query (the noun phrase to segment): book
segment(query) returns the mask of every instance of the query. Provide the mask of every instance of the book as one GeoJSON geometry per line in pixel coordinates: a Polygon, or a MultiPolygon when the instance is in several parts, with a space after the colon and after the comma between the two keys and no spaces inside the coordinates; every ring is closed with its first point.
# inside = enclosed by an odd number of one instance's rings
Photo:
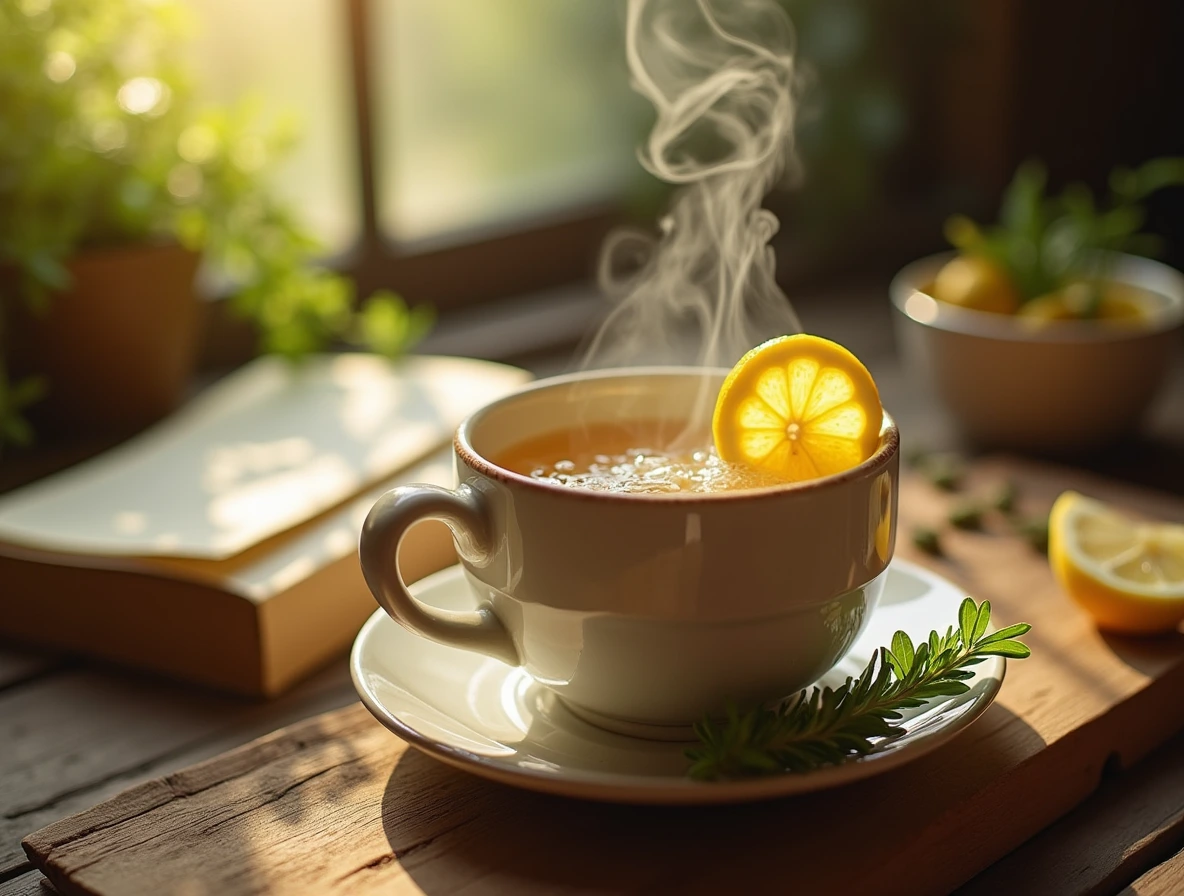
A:
{"type": "MultiPolygon", "coordinates": [[[[364,582],[356,556],[358,532],[372,502],[389,487],[412,482],[454,484],[450,437],[464,415],[521,385],[530,377],[514,367],[466,359],[413,356],[394,364],[370,355],[318,356],[295,366],[276,358],[260,358],[219,382],[167,420],[107,453],[0,498],[0,635],[251,695],[275,695],[344,650],[376,605],[364,582]]],[[[456,562],[451,537],[443,523],[427,522],[409,532],[398,561],[408,582],[456,562]]]]}

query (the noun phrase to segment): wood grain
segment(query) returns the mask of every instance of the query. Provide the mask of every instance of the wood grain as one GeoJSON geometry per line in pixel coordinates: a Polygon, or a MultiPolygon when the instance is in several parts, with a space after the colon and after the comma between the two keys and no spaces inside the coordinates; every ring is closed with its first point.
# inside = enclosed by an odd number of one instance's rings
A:
{"type": "MultiPolygon", "coordinates": [[[[711,809],[651,809],[590,804],[516,791],[457,772],[409,749],[357,706],[312,719],[209,762],[149,783],[31,835],[23,842],[30,859],[64,894],[205,893],[377,893],[734,892],[791,880],[799,892],[945,893],[958,886],[1079,803],[1097,787],[1104,767],[1128,766],[1184,727],[1184,634],[1140,641],[1102,635],[1057,588],[1045,561],[995,519],[984,533],[948,532],[945,560],[922,560],[995,606],[996,624],[1031,621],[1032,659],[1011,665],[998,703],[953,744],[896,771],[834,791],[765,804],[711,809]]],[[[1184,506],[1177,500],[1050,468],[1000,460],[977,467],[967,491],[986,494],[1008,476],[1020,483],[1027,512],[1045,511],[1058,490],[1071,486],[1145,514],[1184,519],[1184,506]]],[[[904,495],[899,554],[916,559],[906,539],[913,523],[943,520],[951,498],[911,479],[904,495]]]]}
{"type": "Polygon", "coordinates": [[[1178,896],[1184,892],[1184,852],[1180,852],[1139,878],[1129,887],[1123,890],[1120,896],[1178,896]]]}
{"type": "Polygon", "coordinates": [[[1178,735],[1126,773],[1112,775],[1087,802],[991,866],[958,891],[958,896],[992,896],[1002,893],[1019,896],[1069,892],[1078,896],[1107,896],[1174,854],[1184,843],[1184,735],[1178,735]]]}
{"type": "Polygon", "coordinates": [[[116,794],[130,786],[215,755],[292,722],[355,701],[344,656],[332,666],[278,700],[265,703],[221,695],[118,672],[82,666],[39,679],[0,694],[0,862],[0,878],[27,863],[18,841],[29,831],[116,794]]]}
{"type": "Polygon", "coordinates": [[[29,872],[13,879],[0,882],[0,896],[51,896],[55,891],[51,889],[49,885],[41,875],[35,872],[29,872]]]}

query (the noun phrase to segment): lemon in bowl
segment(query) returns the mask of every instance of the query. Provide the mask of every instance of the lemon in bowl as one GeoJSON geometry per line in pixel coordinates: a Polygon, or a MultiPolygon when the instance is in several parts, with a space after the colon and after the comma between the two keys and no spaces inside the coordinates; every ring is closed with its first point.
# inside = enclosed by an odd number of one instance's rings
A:
{"type": "Polygon", "coordinates": [[[942,265],[935,276],[931,290],[934,296],[947,303],[964,309],[1002,314],[1015,314],[1020,308],[1020,296],[1004,270],[997,264],[986,257],[974,255],[958,255],[942,265]]]}
{"type": "Polygon", "coordinates": [[[1019,306],[1015,312],[1022,323],[1034,328],[1066,321],[1083,321],[1092,319],[1101,326],[1128,325],[1139,326],[1153,319],[1158,308],[1155,295],[1125,284],[1111,282],[1100,284],[1077,282],[1033,299],[1019,306]]]}

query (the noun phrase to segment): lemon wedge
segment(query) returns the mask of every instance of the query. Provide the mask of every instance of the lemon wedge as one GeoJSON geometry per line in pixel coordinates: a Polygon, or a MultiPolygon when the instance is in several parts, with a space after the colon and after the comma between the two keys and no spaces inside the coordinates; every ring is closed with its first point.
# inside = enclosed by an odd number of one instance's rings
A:
{"type": "Polygon", "coordinates": [[[1049,524],[1049,553],[1053,571],[1069,595],[1092,615],[1100,627],[1124,633],[1149,633],[1174,630],[1184,618],[1184,526],[1164,523],[1137,523],[1102,503],[1068,490],[1059,497],[1052,508],[1049,524]]]}
{"type": "Polygon", "coordinates": [[[835,343],[809,334],[776,338],[749,351],[730,372],[719,392],[713,418],[713,436],[717,452],[724,461],[750,466],[791,481],[811,479],[851,469],[869,458],[878,448],[883,416],[879,395],[870,373],[850,351],[835,343]]]}

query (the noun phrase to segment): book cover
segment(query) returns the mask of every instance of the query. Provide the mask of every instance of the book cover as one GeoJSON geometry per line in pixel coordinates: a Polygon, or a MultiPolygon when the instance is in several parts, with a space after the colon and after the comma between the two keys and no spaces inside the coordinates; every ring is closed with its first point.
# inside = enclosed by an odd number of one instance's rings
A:
{"type": "MultiPolygon", "coordinates": [[[[244,693],[276,694],[345,648],[376,604],[364,584],[356,558],[356,538],[365,514],[380,492],[403,482],[454,483],[449,443],[455,427],[469,412],[521,386],[529,376],[516,368],[465,359],[414,357],[394,364],[369,355],[320,356],[295,367],[277,358],[260,358],[212,387],[171,418],[105,454],[0,498],[0,636],[56,647],[244,693]]],[[[455,562],[450,535],[442,524],[427,522],[413,531],[399,559],[406,577],[411,580],[455,562]]]]}

